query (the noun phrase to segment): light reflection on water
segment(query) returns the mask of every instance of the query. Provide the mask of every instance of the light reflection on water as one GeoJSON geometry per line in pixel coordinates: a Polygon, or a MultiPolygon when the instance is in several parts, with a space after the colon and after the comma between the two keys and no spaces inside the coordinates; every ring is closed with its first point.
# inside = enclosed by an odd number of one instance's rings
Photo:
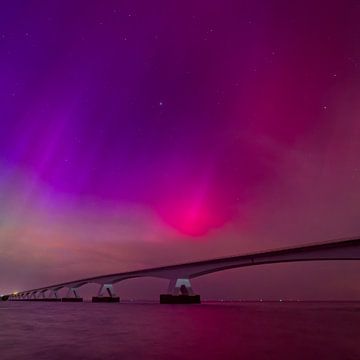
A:
{"type": "Polygon", "coordinates": [[[174,360],[201,359],[213,360],[218,359],[277,359],[334,359],[339,360],[360,359],[360,303],[256,303],[184,305],[132,304],[52,303],[20,302],[2,302],[0,306],[0,356],[1,360],[14,359],[140,359],[174,360]]]}

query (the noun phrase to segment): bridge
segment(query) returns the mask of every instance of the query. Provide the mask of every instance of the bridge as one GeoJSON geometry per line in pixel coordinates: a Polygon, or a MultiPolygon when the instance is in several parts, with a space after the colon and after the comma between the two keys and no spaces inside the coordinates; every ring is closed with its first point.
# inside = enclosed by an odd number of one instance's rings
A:
{"type": "Polygon", "coordinates": [[[129,279],[143,277],[154,277],[170,280],[167,294],[160,295],[160,303],[200,303],[200,296],[194,293],[191,283],[191,279],[215,272],[236,268],[276,263],[307,261],[350,260],[360,260],[360,237],[348,239],[272,250],[242,255],[219,258],[140,270],[97,276],[38,288],[7,295],[3,297],[13,301],[17,300],[28,301],[57,301],[72,302],[83,301],[79,294],[79,288],[90,283],[95,283],[100,285],[98,294],[92,298],[92,302],[119,302],[120,298],[116,294],[113,287],[115,283],[129,279]],[[68,289],[66,297],[60,298],[58,292],[64,288],[68,289]]]}

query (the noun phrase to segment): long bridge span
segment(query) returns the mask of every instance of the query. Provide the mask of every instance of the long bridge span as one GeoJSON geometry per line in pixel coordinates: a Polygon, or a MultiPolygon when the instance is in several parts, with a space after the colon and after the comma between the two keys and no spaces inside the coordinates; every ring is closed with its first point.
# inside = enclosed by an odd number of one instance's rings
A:
{"type": "Polygon", "coordinates": [[[350,239],[333,241],[265,251],[242,255],[233,256],[153,268],[98,276],[67,282],[52,285],[24,291],[5,296],[10,300],[58,301],[82,301],[78,289],[85,284],[95,283],[100,285],[99,293],[93,298],[93,302],[118,302],[119,298],[114,291],[113,285],[127,279],[143,277],[152,277],[168,279],[169,285],[167,294],[160,295],[160,303],[200,303],[200,295],[195,295],[191,283],[191,279],[215,272],[242,267],[276,263],[307,261],[350,260],[360,260],[360,238],[352,238],[350,239]],[[67,289],[67,296],[60,299],[58,293],[63,288],[67,289]]]}

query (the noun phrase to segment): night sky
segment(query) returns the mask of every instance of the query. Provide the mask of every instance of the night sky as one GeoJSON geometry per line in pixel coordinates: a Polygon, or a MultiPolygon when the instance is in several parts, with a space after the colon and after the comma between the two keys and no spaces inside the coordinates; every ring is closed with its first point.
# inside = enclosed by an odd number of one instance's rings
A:
{"type": "MultiPolygon", "coordinates": [[[[81,277],[168,264],[359,235],[360,229],[360,1],[214,1],[94,1],[14,1],[0,4],[0,292],[22,290],[81,277]]],[[[359,264],[355,262],[324,262],[270,265],[228,271],[194,280],[195,289],[207,297],[280,298],[360,298],[359,264]]],[[[125,296],[152,297],[167,288],[167,283],[159,280],[132,280],[117,287],[125,296]]]]}

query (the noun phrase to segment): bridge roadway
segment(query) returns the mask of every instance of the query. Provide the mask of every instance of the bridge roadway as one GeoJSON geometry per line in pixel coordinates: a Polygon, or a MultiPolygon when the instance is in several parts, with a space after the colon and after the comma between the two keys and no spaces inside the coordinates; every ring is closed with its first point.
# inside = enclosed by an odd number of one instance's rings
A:
{"type": "Polygon", "coordinates": [[[60,301],[57,291],[67,288],[67,295],[61,301],[83,301],[77,290],[82,286],[89,283],[95,283],[101,285],[98,295],[92,298],[94,302],[118,302],[119,300],[114,291],[113,284],[132,278],[147,277],[165,278],[169,280],[168,294],[160,295],[160,303],[200,303],[200,296],[194,294],[191,284],[191,279],[215,272],[242,267],[276,263],[307,261],[346,260],[360,260],[360,238],[349,239],[285,248],[242,255],[219,258],[173,265],[92,277],[53,285],[20,292],[8,295],[8,300],[17,300],[60,301]]]}

